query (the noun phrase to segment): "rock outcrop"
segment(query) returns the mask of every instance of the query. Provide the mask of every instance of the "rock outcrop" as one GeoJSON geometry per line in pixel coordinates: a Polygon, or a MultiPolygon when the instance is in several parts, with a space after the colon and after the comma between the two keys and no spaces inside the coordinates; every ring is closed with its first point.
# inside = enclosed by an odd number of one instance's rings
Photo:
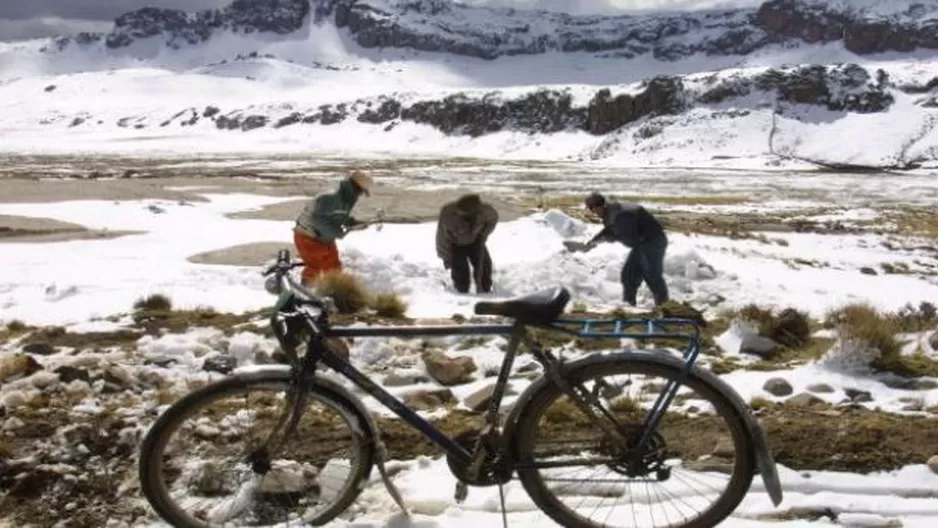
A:
{"type": "MultiPolygon", "coordinates": [[[[190,13],[181,10],[146,7],[116,17],[113,29],[105,34],[82,33],[73,38],[77,44],[86,45],[103,39],[106,46],[111,49],[126,47],[138,40],[159,37],[164,39],[167,46],[173,48],[206,42],[215,31],[223,30],[243,34],[262,32],[285,35],[296,31],[303,26],[310,12],[310,0],[235,0],[223,9],[211,9],[190,13]]],[[[73,39],[63,38],[56,41],[59,49],[68,45],[73,39]]]]}
{"type": "Polygon", "coordinates": [[[272,117],[255,108],[223,112],[214,106],[203,110],[192,108],[180,111],[161,125],[167,126],[176,122],[184,126],[194,125],[201,119],[211,119],[218,129],[247,131],[268,126],[278,128],[307,124],[333,125],[349,119],[390,128],[403,121],[429,125],[448,135],[465,135],[473,137],[508,130],[529,133],[551,133],[567,130],[582,130],[594,135],[604,135],[643,118],[679,114],[695,106],[720,103],[739,97],[761,92],[766,100],[821,106],[830,110],[869,113],[887,110],[894,100],[884,77],[871,75],[865,68],[854,64],[832,66],[812,65],[767,70],[756,75],[714,76],[689,80],[679,76],[659,76],[648,79],[626,92],[615,94],[608,87],[597,90],[585,104],[576,104],[569,90],[541,89],[510,98],[497,91],[472,94],[461,92],[438,99],[417,100],[405,103],[389,95],[326,105],[306,111],[295,110],[280,117],[272,117]]]}
{"type": "Polygon", "coordinates": [[[244,33],[260,32],[286,34],[299,30],[310,18],[313,23],[332,23],[348,32],[359,45],[368,48],[403,48],[491,59],[502,56],[551,52],[585,52],[614,57],[630,58],[649,54],[659,60],[676,60],[696,55],[744,55],[771,45],[842,42],[847,49],[860,55],[890,51],[907,52],[920,48],[938,49],[938,18],[924,15],[938,11],[938,2],[928,0],[884,13],[832,7],[820,0],[768,0],[755,9],[730,9],[680,13],[608,16],[581,15],[462,5],[446,0],[236,0],[224,8],[188,13],[177,10],[147,7],[119,16],[109,34],[84,33],[57,41],[59,49],[73,42],[84,46],[103,39],[109,48],[122,48],[139,39],[161,37],[170,48],[207,41],[216,30],[244,33]]]}

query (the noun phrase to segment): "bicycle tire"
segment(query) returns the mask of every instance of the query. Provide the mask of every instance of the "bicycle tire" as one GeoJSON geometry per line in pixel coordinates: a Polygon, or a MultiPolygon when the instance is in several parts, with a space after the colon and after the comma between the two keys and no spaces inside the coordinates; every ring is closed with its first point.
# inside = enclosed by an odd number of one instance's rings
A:
{"type": "MultiPolygon", "coordinates": [[[[162,519],[177,528],[208,528],[209,524],[196,522],[188,515],[181,511],[169,494],[161,478],[162,454],[167,442],[179,425],[196,412],[203,405],[224,396],[257,387],[271,387],[286,392],[289,387],[288,379],[272,377],[242,377],[232,376],[210,384],[188,394],[176,402],[160,415],[150,428],[140,446],[139,475],[141,491],[151,506],[162,519]]],[[[359,469],[352,477],[354,484],[346,487],[341,498],[319,515],[314,525],[325,525],[346,510],[357,498],[367,481],[374,463],[375,442],[370,429],[364,425],[368,422],[355,405],[342,395],[316,384],[309,393],[312,400],[331,406],[347,418],[354,420],[351,432],[361,437],[356,441],[359,451],[359,469]]]]}
{"type": "MultiPolygon", "coordinates": [[[[712,528],[731,515],[745,497],[756,473],[757,465],[753,441],[749,435],[744,417],[739,415],[731,401],[720,390],[696,374],[693,368],[682,385],[693,389],[708,400],[730,427],[736,452],[736,461],[731,482],[721,496],[703,514],[687,523],[675,525],[671,528],[712,528]]],[[[543,413],[552,401],[565,394],[555,383],[547,383],[533,394],[519,411],[514,437],[510,440],[519,478],[525,490],[534,503],[549,517],[562,526],[574,528],[592,528],[604,525],[587,522],[581,517],[572,512],[551,493],[538,471],[530,467],[534,449],[534,432],[543,413]]],[[[627,357],[613,355],[592,357],[566,371],[564,377],[570,384],[577,384],[598,374],[612,375],[629,373],[636,374],[649,374],[672,378],[680,375],[680,369],[654,360],[654,355],[630,353],[627,357]],[[641,359],[643,355],[650,356],[646,362],[641,359]]]]}

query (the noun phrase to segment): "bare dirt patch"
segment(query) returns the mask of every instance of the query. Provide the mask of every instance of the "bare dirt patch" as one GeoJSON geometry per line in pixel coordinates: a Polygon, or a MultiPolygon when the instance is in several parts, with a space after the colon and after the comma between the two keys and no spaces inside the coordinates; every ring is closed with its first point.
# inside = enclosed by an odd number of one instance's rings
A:
{"type": "MultiPolygon", "coordinates": [[[[470,191],[465,189],[446,189],[427,191],[394,187],[390,184],[382,184],[379,180],[371,195],[360,199],[353,212],[353,216],[360,219],[368,219],[376,216],[378,209],[384,209],[386,216],[385,221],[389,223],[416,223],[436,220],[443,205],[470,191]]],[[[233,213],[227,217],[238,219],[256,219],[286,221],[294,220],[309,198],[305,198],[267,205],[258,210],[233,213]]],[[[524,204],[506,200],[491,193],[481,192],[483,199],[491,204],[498,210],[501,221],[510,221],[528,214],[532,209],[524,204]]],[[[319,182],[305,184],[304,193],[311,198],[320,192],[331,191],[334,187],[333,183],[324,184],[319,182]]]]}
{"type": "Polygon", "coordinates": [[[139,233],[134,231],[91,230],[77,224],[45,218],[36,218],[6,215],[0,215],[0,243],[6,242],[23,243],[58,242],[75,240],[108,239],[139,233]]]}
{"type": "Polygon", "coordinates": [[[282,242],[260,242],[237,245],[226,248],[200,253],[186,258],[190,262],[198,264],[244,266],[259,266],[269,261],[282,249],[287,249],[295,253],[292,242],[286,239],[282,242]]]}

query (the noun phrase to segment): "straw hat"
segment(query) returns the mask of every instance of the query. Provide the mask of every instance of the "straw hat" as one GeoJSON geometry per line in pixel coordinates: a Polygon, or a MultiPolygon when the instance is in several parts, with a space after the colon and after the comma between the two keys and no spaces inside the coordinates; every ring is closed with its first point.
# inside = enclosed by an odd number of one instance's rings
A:
{"type": "Polygon", "coordinates": [[[349,177],[362,191],[366,196],[370,194],[370,189],[373,184],[373,178],[366,173],[360,170],[354,170],[349,177]]]}

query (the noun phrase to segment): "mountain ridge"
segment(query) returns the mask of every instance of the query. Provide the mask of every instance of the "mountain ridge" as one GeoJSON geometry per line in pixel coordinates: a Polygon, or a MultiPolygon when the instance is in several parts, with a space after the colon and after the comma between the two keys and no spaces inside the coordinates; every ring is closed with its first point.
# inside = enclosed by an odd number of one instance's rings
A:
{"type": "Polygon", "coordinates": [[[938,2],[902,4],[887,13],[846,8],[817,0],[768,0],[753,8],[710,10],[693,13],[659,13],[635,15],[579,15],[490,7],[472,7],[443,0],[236,0],[222,8],[194,12],[148,7],[118,16],[111,31],[56,38],[52,51],[75,45],[82,47],[99,44],[116,51],[142,39],[160,38],[169,49],[208,42],[217,31],[287,35],[299,31],[306,24],[332,24],[348,33],[357,44],[365,48],[395,48],[448,53],[488,60],[504,56],[553,52],[582,52],[629,58],[650,54],[657,60],[672,61],[695,55],[745,55],[769,46],[842,42],[845,49],[858,55],[938,49],[938,2]]]}

